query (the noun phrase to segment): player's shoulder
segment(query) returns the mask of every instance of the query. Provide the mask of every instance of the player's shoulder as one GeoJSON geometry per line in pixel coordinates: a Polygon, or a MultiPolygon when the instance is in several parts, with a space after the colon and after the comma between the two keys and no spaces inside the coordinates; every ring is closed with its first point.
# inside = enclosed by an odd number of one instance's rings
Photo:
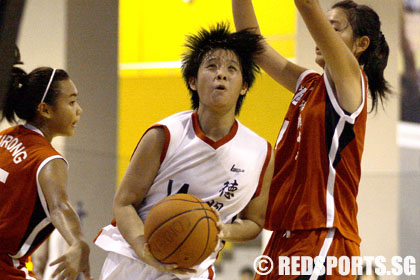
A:
{"type": "Polygon", "coordinates": [[[322,76],[322,75],[313,70],[307,70],[303,72],[302,72],[297,81],[296,86],[296,91],[298,91],[300,87],[313,82],[313,81],[318,80],[323,77],[322,76]]]}
{"type": "Polygon", "coordinates": [[[13,133],[17,133],[16,132],[19,128],[21,126],[16,125],[18,126],[12,126],[4,129],[0,131],[0,135],[4,135],[13,133]]]}
{"type": "Polygon", "coordinates": [[[268,142],[266,139],[261,136],[251,129],[244,125],[238,120],[236,120],[238,124],[238,131],[239,137],[246,140],[246,142],[253,142],[254,144],[257,143],[261,145],[266,146],[268,142]]]}
{"type": "Polygon", "coordinates": [[[156,123],[158,125],[164,125],[166,126],[171,125],[182,124],[191,120],[192,115],[194,111],[190,110],[191,111],[185,111],[176,113],[165,118],[161,120],[156,123]]]}

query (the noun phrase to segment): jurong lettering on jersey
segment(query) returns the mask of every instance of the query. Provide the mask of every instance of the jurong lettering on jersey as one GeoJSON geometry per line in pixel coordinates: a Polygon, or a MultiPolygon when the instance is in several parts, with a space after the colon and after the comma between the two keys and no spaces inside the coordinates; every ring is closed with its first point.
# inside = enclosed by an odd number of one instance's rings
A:
{"type": "Polygon", "coordinates": [[[9,135],[0,135],[0,148],[4,148],[11,153],[11,154],[13,158],[13,162],[16,164],[20,163],[23,160],[27,158],[27,153],[21,141],[16,137],[9,135]]]}
{"type": "Polygon", "coordinates": [[[30,255],[48,236],[54,228],[51,222],[48,206],[39,181],[39,175],[43,167],[52,160],[56,159],[65,160],[51,145],[39,129],[28,124],[9,128],[0,132],[0,253],[7,253],[11,258],[18,259],[30,255]]]}

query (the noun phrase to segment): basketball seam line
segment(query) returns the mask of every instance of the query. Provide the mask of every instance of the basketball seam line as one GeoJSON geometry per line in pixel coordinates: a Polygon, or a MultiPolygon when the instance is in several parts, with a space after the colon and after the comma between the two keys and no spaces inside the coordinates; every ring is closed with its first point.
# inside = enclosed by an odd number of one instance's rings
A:
{"type": "MultiPolygon", "coordinates": [[[[187,210],[183,212],[171,217],[168,219],[164,221],[151,232],[148,239],[150,239],[156,230],[157,230],[163,225],[169,221],[173,219],[186,213],[188,213],[194,211],[203,210],[203,208],[196,208],[198,209],[193,209],[187,210]]],[[[207,215],[206,217],[208,217],[207,215]]]]}
{"type": "MultiPolygon", "coordinates": [[[[194,263],[196,263],[203,255],[206,251],[209,241],[210,234],[210,230],[209,219],[207,219],[207,237],[206,244],[200,256],[196,259],[194,263]]],[[[201,205],[204,210],[206,215],[208,210],[203,207],[203,205],[201,205]]],[[[208,217],[207,215],[206,217],[208,217]]]]}
{"type": "Polygon", "coordinates": [[[201,220],[205,219],[209,220],[209,219],[214,221],[211,217],[207,216],[204,216],[199,219],[194,226],[186,236],[182,242],[166,257],[158,261],[164,261],[170,257],[183,245],[190,235],[194,230],[197,226],[201,220]]]}

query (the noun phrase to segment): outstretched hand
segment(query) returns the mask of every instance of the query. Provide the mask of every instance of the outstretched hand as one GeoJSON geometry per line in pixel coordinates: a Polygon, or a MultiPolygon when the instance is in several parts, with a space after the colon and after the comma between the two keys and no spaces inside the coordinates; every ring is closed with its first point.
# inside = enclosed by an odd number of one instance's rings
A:
{"type": "Polygon", "coordinates": [[[59,275],[59,280],[65,280],[63,279],[71,280],[75,280],[80,273],[83,273],[86,279],[93,280],[90,275],[89,254],[89,246],[84,242],[80,242],[71,246],[70,246],[68,250],[60,257],[54,261],[50,263],[50,266],[58,265],[57,269],[53,273],[52,277],[59,275]]]}

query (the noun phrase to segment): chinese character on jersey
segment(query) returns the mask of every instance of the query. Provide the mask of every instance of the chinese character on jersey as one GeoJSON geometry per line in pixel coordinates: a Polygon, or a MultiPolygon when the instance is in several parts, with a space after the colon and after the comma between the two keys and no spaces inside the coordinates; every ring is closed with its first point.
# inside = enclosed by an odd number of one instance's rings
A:
{"type": "Polygon", "coordinates": [[[219,189],[220,195],[218,196],[225,196],[225,198],[229,199],[233,197],[234,197],[234,193],[238,188],[238,184],[236,180],[236,178],[232,183],[228,181],[224,183],[224,187],[220,190],[219,189]]]}

